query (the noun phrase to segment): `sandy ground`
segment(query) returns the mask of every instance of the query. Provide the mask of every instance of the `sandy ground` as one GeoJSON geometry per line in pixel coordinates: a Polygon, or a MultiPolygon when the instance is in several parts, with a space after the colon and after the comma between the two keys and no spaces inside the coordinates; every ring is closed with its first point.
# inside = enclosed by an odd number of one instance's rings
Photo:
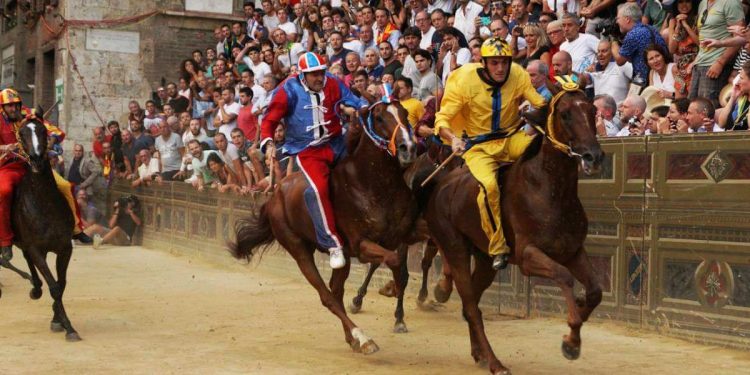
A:
{"type": "MultiPolygon", "coordinates": [[[[344,342],[340,322],[319,304],[318,297],[298,273],[286,274],[262,262],[259,266],[224,267],[141,248],[112,248],[96,251],[81,246],[74,254],[65,301],[68,313],[84,341],[67,344],[62,333],[50,333],[51,303],[46,285],[41,301],[28,299],[29,284],[4,269],[0,274],[3,290],[0,326],[0,374],[51,373],[184,373],[345,374],[349,373],[482,374],[487,371],[472,364],[466,325],[461,319],[456,298],[435,312],[416,309],[414,296],[409,296],[406,303],[408,334],[391,334],[393,301],[371,292],[361,313],[352,317],[378,344],[382,351],[369,356],[353,353],[344,342]]],[[[613,323],[595,323],[584,325],[582,358],[574,362],[565,360],[560,353],[560,337],[568,330],[563,321],[550,319],[514,320],[486,313],[486,327],[499,358],[517,374],[746,374],[750,365],[750,353],[699,345],[623,328],[613,323]]],[[[357,280],[349,280],[347,298],[351,298],[357,280]]],[[[24,264],[18,255],[16,264],[24,264]]]]}

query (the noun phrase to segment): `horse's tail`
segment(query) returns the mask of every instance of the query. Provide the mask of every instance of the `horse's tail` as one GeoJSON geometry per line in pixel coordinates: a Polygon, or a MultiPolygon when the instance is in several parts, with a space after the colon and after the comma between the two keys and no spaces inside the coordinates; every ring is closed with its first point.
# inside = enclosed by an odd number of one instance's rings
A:
{"type": "Polygon", "coordinates": [[[261,206],[259,212],[251,214],[250,216],[243,219],[239,219],[235,224],[236,242],[231,242],[228,244],[229,252],[237,259],[245,259],[249,262],[255,254],[259,254],[266,250],[274,240],[274,236],[271,229],[270,222],[267,211],[267,203],[261,206]]]}

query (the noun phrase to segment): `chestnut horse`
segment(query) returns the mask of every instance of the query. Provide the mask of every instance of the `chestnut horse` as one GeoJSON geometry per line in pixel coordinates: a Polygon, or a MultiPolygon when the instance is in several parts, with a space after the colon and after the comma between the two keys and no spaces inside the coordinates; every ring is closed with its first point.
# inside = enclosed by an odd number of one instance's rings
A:
{"type": "MultiPolygon", "coordinates": [[[[510,262],[517,265],[524,275],[542,277],[554,280],[559,286],[567,304],[570,333],[563,338],[562,347],[564,357],[576,360],[580,354],[580,328],[601,300],[602,292],[600,284],[583,246],[587,231],[587,219],[577,194],[579,157],[584,172],[588,174],[597,172],[604,157],[595,133],[595,109],[581,90],[557,92],[549,105],[549,115],[545,114],[545,109],[526,114],[527,121],[536,124],[545,124],[546,128],[535,126],[545,136],[537,136],[520,159],[511,166],[498,172],[501,189],[503,229],[512,251],[510,262]],[[581,282],[586,290],[585,300],[577,301],[573,294],[574,280],[581,282]]],[[[458,168],[436,181],[425,212],[431,234],[444,253],[445,261],[451,266],[456,288],[463,302],[463,314],[468,323],[471,343],[471,353],[477,364],[487,361],[491,373],[511,373],[495,356],[486,336],[478,303],[484,291],[489,287],[496,275],[487,252],[488,239],[481,226],[477,200],[480,186],[466,168],[458,168]],[[475,269],[472,275],[470,269],[471,254],[475,256],[475,269]]]]}
{"type": "MultiPolygon", "coordinates": [[[[319,294],[322,304],[341,320],[347,342],[354,351],[370,354],[380,349],[347,315],[343,304],[344,284],[350,269],[349,257],[354,256],[363,262],[382,262],[389,266],[396,280],[405,280],[401,275],[406,265],[393,249],[408,241],[418,215],[417,203],[403,178],[404,169],[416,160],[416,148],[408,122],[406,110],[397,102],[377,102],[368,109],[365,124],[350,126],[347,141],[349,153],[331,172],[332,197],[337,225],[345,243],[346,264],[342,269],[333,269],[328,290],[315,264],[313,255],[317,245],[313,224],[305,205],[304,194],[309,185],[301,173],[290,174],[280,182],[273,195],[260,209],[257,215],[237,222],[235,227],[237,244],[230,244],[230,250],[235,257],[248,259],[276,240],[293,256],[303,274],[319,294]]],[[[399,281],[396,292],[403,294],[404,285],[399,281]]]]}
{"type": "MultiPolygon", "coordinates": [[[[420,212],[423,210],[432,187],[429,183],[424,189],[421,184],[434,170],[448,158],[451,153],[450,147],[443,145],[435,136],[426,140],[427,151],[419,156],[414,164],[408,168],[404,175],[405,179],[417,198],[420,205],[420,212]]],[[[429,236],[427,223],[421,218],[416,225],[411,245],[420,242],[425,242],[423,257],[421,261],[422,280],[417,300],[418,306],[423,307],[428,295],[428,275],[434,259],[439,250],[436,244],[429,236]]],[[[450,267],[444,263],[442,269],[443,277],[439,280],[434,289],[434,297],[437,302],[444,303],[449,299],[452,291],[452,277],[450,273],[450,267]]],[[[370,266],[363,282],[349,307],[351,313],[357,313],[361,311],[362,304],[372,277],[381,264],[373,261],[370,266]]],[[[397,333],[406,332],[406,327],[403,321],[403,303],[402,298],[397,304],[395,315],[397,320],[395,327],[400,328],[397,333]]],[[[445,165],[438,175],[445,173],[464,164],[463,159],[455,158],[445,165]]],[[[390,297],[396,297],[394,280],[390,280],[380,291],[380,294],[390,297]]],[[[408,251],[407,246],[401,246],[398,251],[408,251]]],[[[408,278],[408,270],[401,276],[408,278]]]]}
{"type": "Polygon", "coordinates": [[[47,283],[53,300],[53,316],[50,327],[53,332],[66,331],[66,340],[79,342],[80,338],[68,318],[62,300],[67,281],[67,270],[72,253],[71,232],[74,225],[74,219],[68,204],[56,185],[47,150],[47,131],[41,118],[32,118],[23,121],[18,133],[23,151],[28,157],[28,164],[26,173],[15,191],[11,217],[15,245],[22,250],[31,274],[33,287],[29,294],[32,299],[39,299],[42,294],[42,282],[36,270],[38,270],[47,283]],[[50,251],[56,254],[56,266],[57,280],[53,275],[45,258],[50,251]]]}

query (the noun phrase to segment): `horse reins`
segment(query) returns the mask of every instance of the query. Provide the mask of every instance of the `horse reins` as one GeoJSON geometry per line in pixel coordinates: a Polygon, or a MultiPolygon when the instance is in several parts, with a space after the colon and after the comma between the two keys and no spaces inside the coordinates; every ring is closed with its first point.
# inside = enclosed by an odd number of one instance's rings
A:
{"type": "Polygon", "coordinates": [[[392,104],[391,100],[387,101],[381,100],[371,105],[368,109],[368,116],[364,130],[365,134],[372,140],[375,145],[382,149],[387,151],[392,156],[396,156],[397,152],[396,147],[396,142],[395,142],[397,134],[400,129],[405,129],[410,137],[412,136],[412,132],[411,127],[403,124],[399,118],[395,116],[398,126],[396,126],[391,134],[390,139],[386,139],[378,135],[373,128],[373,120],[372,109],[381,104],[392,104]]]}
{"type": "Polygon", "coordinates": [[[567,93],[582,92],[579,88],[577,84],[570,82],[561,82],[563,90],[557,93],[552,99],[549,104],[550,112],[547,117],[546,129],[537,124],[530,123],[532,127],[545,136],[545,138],[549,140],[554,148],[570,157],[580,157],[583,156],[573,151],[572,147],[558,140],[554,128],[554,120],[557,102],[567,93]]]}

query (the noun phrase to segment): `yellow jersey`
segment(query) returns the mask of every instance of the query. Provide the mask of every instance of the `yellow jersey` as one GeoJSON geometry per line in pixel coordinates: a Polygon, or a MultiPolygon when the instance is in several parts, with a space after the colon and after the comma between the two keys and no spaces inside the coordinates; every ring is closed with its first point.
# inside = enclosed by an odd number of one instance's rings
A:
{"type": "MultiPolygon", "coordinates": [[[[465,130],[469,138],[493,132],[493,113],[499,112],[493,109],[493,87],[480,78],[479,69],[483,67],[481,63],[467,64],[452,72],[447,81],[439,112],[436,115],[435,128],[435,134],[439,135],[440,128],[449,127],[459,138],[465,130]]],[[[533,107],[538,108],[546,104],[545,100],[536,90],[531,83],[529,75],[520,65],[512,63],[509,72],[508,78],[499,91],[500,106],[495,102],[495,108],[500,107],[499,113],[494,115],[499,118],[499,129],[509,131],[520,125],[521,121],[519,107],[524,100],[528,100],[533,107]]]]}
{"type": "Polygon", "coordinates": [[[408,120],[410,124],[414,127],[421,118],[425,111],[422,102],[414,98],[410,98],[399,103],[407,110],[408,114],[408,120]]]}

